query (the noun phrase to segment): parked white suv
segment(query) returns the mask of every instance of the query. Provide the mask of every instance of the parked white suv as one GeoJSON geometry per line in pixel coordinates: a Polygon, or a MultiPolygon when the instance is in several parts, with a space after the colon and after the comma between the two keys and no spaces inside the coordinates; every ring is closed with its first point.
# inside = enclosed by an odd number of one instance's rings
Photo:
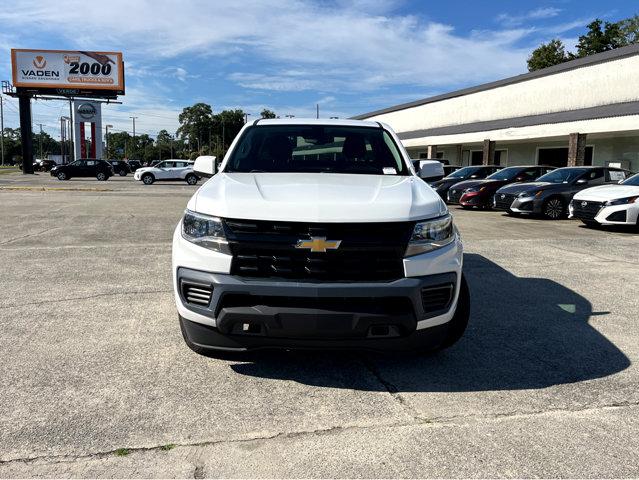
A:
{"type": "Polygon", "coordinates": [[[196,185],[200,179],[193,171],[193,166],[194,162],[185,160],[173,159],[169,159],[150,167],[145,167],[137,169],[134,174],[134,179],[142,182],[147,185],[152,185],[155,181],[174,180],[184,180],[190,185],[196,185]]]}
{"type": "MultiPolygon", "coordinates": [[[[245,126],[234,140],[218,172],[194,194],[174,232],[172,262],[176,305],[185,342],[196,352],[239,351],[261,348],[363,348],[389,350],[431,350],[450,346],[462,336],[469,318],[469,292],[462,273],[462,242],[447,208],[437,193],[416,175],[411,161],[394,132],[383,123],[346,120],[259,120],[245,126]]],[[[197,159],[195,173],[211,176],[216,170],[210,156],[197,159]]]]}
{"type": "Polygon", "coordinates": [[[571,218],[577,218],[587,225],[626,225],[639,226],[639,173],[624,180],[618,184],[602,185],[583,190],[574,196],[569,208],[571,218]]]}

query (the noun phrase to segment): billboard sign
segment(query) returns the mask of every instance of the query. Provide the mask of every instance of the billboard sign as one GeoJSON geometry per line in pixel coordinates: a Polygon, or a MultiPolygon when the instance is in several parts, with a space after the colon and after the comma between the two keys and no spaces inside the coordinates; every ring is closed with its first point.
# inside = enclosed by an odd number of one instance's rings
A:
{"type": "Polygon", "coordinates": [[[13,84],[16,88],[44,93],[60,95],[79,95],[90,94],[94,96],[102,96],[111,97],[124,94],[124,67],[121,52],[103,52],[47,50],[11,49],[13,84]]]}

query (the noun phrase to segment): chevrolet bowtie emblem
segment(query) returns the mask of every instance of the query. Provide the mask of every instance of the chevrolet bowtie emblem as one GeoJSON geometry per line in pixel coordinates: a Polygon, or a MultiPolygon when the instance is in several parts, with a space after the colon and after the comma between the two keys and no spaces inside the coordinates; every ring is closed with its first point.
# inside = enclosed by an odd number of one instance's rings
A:
{"type": "Polygon", "coordinates": [[[341,244],[341,240],[327,240],[326,237],[312,237],[308,240],[299,240],[294,248],[303,249],[310,249],[311,252],[322,252],[324,253],[328,250],[334,250],[338,248],[341,244]]]}

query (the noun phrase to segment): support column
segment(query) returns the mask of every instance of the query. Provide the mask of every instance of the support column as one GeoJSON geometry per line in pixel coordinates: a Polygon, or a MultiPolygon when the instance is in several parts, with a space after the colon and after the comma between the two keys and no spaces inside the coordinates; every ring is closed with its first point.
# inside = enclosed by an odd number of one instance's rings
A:
{"type": "Polygon", "coordinates": [[[460,166],[462,165],[463,160],[462,147],[464,147],[460,144],[459,144],[457,145],[456,146],[456,164],[460,166]]]}
{"type": "Polygon", "coordinates": [[[427,158],[430,159],[436,159],[437,157],[437,145],[428,145],[427,148],[427,158]]]}
{"type": "Polygon", "coordinates": [[[568,155],[567,166],[583,166],[585,162],[585,157],[587,134],[571,133],[569,137],[568,155]]]}
{"type": "Polygon", "coordinates": [[[19,95],[19,110],[20,122],[21,136],[22,156],[23,174],[33,174],[33,147],[32,140],[31,105],[31,96],[23,93],[19,95]]]}
{"type": "Polygon", "coordinates": [[[489,139],[485,139],[483,143],[483,154],[482,165],[489,165],[494,163],[496,142],[489,139]]]}

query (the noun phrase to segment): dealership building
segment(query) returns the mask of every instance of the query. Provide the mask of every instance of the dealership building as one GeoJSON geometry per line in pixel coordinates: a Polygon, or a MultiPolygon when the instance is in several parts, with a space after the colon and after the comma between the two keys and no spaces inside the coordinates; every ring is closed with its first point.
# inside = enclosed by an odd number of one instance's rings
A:
{"type": "Polygon", "coordinates": [[[359,115],[355,118],[385,122],[394,129],[413,158],[443,158],[455,165],[499,164],[504,166],[538,164],[559,166],[574,165],[612,165],[639,171],[639,45],[631,45],[525,74],[359,115]]]}

